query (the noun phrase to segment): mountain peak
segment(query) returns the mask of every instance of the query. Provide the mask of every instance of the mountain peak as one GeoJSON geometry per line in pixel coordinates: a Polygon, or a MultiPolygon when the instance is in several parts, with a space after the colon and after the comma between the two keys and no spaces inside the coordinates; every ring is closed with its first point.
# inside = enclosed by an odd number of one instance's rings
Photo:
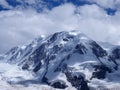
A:
{"type": "MultiPolygon", "coordinates": [[[[21,70],[24,70],[32,72],[37,76],[35,80],[37,82],[45,83],[50,86],[57,88],[64,89],[71,85],[79,90],[89,90],[89,85],[87,81],[91,81],[94,79],[92,78],[102,79],[107,78],[107,74],[114,72],[114,71],[119,69],[119,63],[118,59],[120,59],[119,52],[120,54],[120,48],[114,49],[111,50],[111,53],[109,53],[105,50],[96,42],[92,40],[78,30],[75,30],[71,31],[67,31],[57,32],[46,37],[39,37],[34,40],[29,44],[21,47],[16,47],[10,50],[5,56],[6,57],[0,57],[1,59],[6,61],[7,63],[12,64],[18,65],[21,70]]],[[[18,83],[20,83],[19,80],[18,83]]],[[[92,84],[92,82],[89,83],[92,84]]]]}

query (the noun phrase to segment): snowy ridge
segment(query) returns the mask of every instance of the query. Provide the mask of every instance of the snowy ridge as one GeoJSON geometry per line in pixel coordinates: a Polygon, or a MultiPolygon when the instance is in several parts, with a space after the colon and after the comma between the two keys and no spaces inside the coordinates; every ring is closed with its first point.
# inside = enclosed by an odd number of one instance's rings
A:
{"type": "Polygon", "coordinates": [[[15,47],[13,48],[3,56],[1,62],[2,60],[1,66],[5,64],[8,63],[6,67],[11,67],[11,64],[13,68],[9,69],[2,67],[1,67],[0,72],[2,76],[1,75],[1,79],[3,76],[7,78],[7,80],[4,80],[11,84],[24,85],[34,84],[38,83],[42,85],[43,83],[47,86],[57,89],[63,89],[67,90],[71,87],[75,88],[70,90],[75,90],[73,89],[81,90],[92,90],[101,86],[99,85],[102,85],[103,89],[105,88],[109,88],[108,85],[110,84],[112,88],[119,85],[119,79],[117,79],[120,74],[119,75],[120,57],[120,49],[118,46],[113,48],[108,48],[111,50],[106,50],[104,49],[98,44],[94,41],[89,38],[85,35],[78,31],[74,31],[66,32],[68,31],[64,31],[62,32],[58,32],[51,35],[47,37],[40,37],[36,39],[29,44],[25,46],[19,47],[15,47]],[[14,75],[14,73],[19,73],[19,75],[14,75]]]}

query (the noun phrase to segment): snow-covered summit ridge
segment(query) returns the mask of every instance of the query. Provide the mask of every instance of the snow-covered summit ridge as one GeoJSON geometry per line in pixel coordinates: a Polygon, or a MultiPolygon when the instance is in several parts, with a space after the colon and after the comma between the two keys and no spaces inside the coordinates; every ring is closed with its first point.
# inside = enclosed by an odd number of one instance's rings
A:
{"type": "Polygon", "coordinates": [[[13,47],[12,49],[8,51],[5,55],[9,55],[11,52],[12,54],[16,51],[22,50],[26,50],[26,48],[31,47],[36,48],[34,47],[38,47],[41,42],[46,42],[47,40],[48,39],[53,36],[55,36],[52,38],[56,38],[56,41],[59,41],[54,43],[59,43],[57,42],[62,43],[62,39],[66,40],[64,38],[68,36],[69,39],[71,35],[72,38],[72,36],[82,40],[89,40],[89,38],[79,31],[77,30],[73,30],[75,31],[68,32],[64,31],[53,34],[47,37],[46,37],[42,35],[40,37],[36,38],[30,43],[26,45],[13,47]]]}

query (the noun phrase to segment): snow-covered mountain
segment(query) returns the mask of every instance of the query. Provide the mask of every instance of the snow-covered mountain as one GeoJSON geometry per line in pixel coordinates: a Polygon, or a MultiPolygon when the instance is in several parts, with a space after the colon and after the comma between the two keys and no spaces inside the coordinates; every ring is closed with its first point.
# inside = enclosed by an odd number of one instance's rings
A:
{"type": "MultiPolygon", "coordinates": [[[[44,84],[57,89],[66,89],[66,90],[71,87],[75,89],[80,90],[93,90],[96,88],[103,88],[99,90],[113,88],[116,84],[116,88],[120,83],[119,84],[119,79],[120,73],[119,75],[120,68],[119,70],[120,62],[120,46],[115,46],[111,48],[110,47],[108,51],[94,41],[89,38],[85,35],[78,31],[74,31],[66,32],[68,31],[64,31],[62,32],[58,32],[53,34],[46,37],[41,37],[37,38],[29,44],[24,46],[15,47],[13,48],[4,55],[0,56],[0,59],[2,63],[6,63],[13,66],[17,67],[17,71],[18,70],[22,71],[22,75],[18,77],[13,75],[11,80],[8,78],[7,81],[11,84],[27,84],[34,83],[44,84]],[[26,75],[31,78],[25,78],[26,75]],[[27,73],[29,72],[30,74],[27,73]]],[[[2,75],[9,77],[8,73],[2,75]]],[[[7,73],[9,69],[5,69],[7,73]]],[[[11,72],[13,71],[15,70],[11,70],[11,72]]],[[[14,71],[13,74],[15,73],[14,71]]],[[[72,88],[70,89],[73,90],[72,88]]]]}

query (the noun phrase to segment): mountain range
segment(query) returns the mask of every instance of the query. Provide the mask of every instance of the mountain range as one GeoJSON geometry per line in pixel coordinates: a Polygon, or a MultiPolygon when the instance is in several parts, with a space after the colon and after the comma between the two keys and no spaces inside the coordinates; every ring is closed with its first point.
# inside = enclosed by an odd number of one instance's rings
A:
{"type": "Polygon", "coordinates": [[[3,73],[5,73],[7,79],[5,80],[11,85],[18,84],[27,85],[32,83],[36,84],[43,84],[47,85],[56,89],[63,89],[67,90],[69,87],[73,87],[77,90],[100,90],[112,88],[120,84],[119,76],[120,76],[120,46],[111,45],[103,43],[105,44],[100,44],[93,40],[88,37],[82,33],[78,31],[63,31],[61,32],[57,32],[48,36],[41,36],[33,40],[33,41],[26,45],[22,46],[18,46],[13,48],[3,55],[0,55],[0,62],[5,64],[0,64],[2,65],[7,64],[12,66],[10,67],[17,66],[17,69],[15,67],[13,70],[9,68],[10,69],[5,69],[9,67],[6,67],[2,66],[0,70],[1,76],[2,79],[4,75],[3,73]],[[15,70],[15,69],[24,72],[29,72],[28,76],[26,77],[30,77],[32,74],[32,78],[24,78],[24,75],[20,76],[14,76],[15,72],[9,77],[9,74],[15,70]],[[6,73],[4,72],[9,72],[10,73],[6,73]],[[96,88],[100,88],[101,89],[96,89],[96,88]]]}

